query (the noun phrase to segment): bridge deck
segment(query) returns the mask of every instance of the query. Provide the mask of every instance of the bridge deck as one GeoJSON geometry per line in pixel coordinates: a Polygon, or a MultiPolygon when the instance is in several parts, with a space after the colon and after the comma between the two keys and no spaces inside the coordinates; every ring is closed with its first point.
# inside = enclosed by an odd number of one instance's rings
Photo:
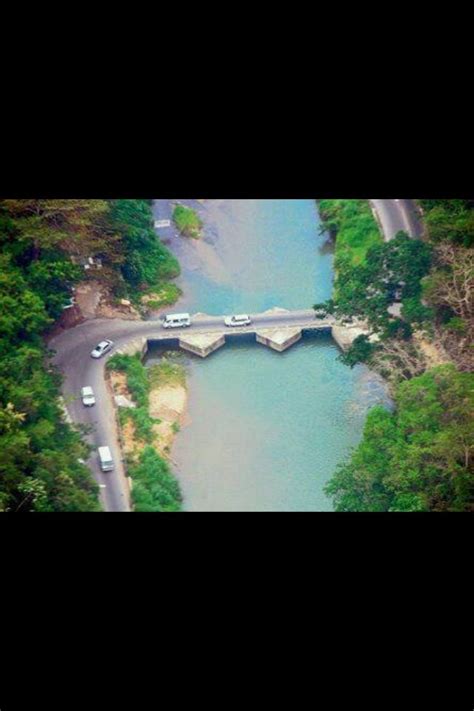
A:
{"type": "Polygon", "coordinates": [[[187,328],[171,329],[164,329],[160,322],[148,322],[147,334],[127,344],[117,352],[128,353],[146,351],[149,342],[172,340],[178,340],[180,347],[202,357],[206,357],[226,343],[226,336],[251,334],[256,336],[256,342],[269,347],[281,353],[300,340],[304,331],[317,331],[330,332],[343,351],[350,347],[357,336],[368,332],[362,324],[344,325],[332,316],[322,319],[317,319],[314,310],[292,311],[281,309],[274,309],[259,314],[250,314],[251,325],[243,327],[227,327],[224,322],[225,316],[211,316],[199,313],[191,317],[191,326],[187,328]]]}

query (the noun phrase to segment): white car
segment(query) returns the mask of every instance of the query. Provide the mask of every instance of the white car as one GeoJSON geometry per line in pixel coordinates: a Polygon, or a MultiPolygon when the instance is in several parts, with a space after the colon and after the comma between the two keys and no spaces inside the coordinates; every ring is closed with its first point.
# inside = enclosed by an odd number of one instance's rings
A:
{"type": "Polygon", "coordinates": [[[114,344],[111,340],[104,340],[97,345],[95,349],[91,353],[91,357],[96,359],[100,358],[104,355],[111,350],[114,344]]]}
{"type": "Polygon", "coordinates": [[[89,407],[95,406],[96,402],[93,390],[91,386],[86,386],[81,389],[81,395],[84,406],[89,407]]]}
{"type": "Polygon", "coordinates": [[[225,318],[225,325],[229,327],[247,326],[251,324],[251,320],[249,316],[245,314],[237,315],[225,318]]]}

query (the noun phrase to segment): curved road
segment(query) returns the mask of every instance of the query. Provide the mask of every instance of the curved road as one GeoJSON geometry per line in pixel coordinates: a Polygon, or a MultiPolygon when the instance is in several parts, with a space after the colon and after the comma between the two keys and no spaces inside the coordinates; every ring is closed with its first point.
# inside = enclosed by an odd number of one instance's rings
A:
{"type": "MultiPolygon", "coordinates": [[[[142,337],[152,338],[163,331],[158,321],[133,321],[98,319],[88,321],[72,329],[65,331],[50,341],[49,346],[55,353],[53,361],[63,373],[63,394],[69,414],[74,422],[92,426],[93,430],[87,439],[94,447],[106,445],[110,447],[115,463],[115,471],[104,473],[100,470],[96,451],[92,455],[88,464],[100,488],[100,497],[103,510],[111,512],[130,512],[129,490],[118,440],[115,407],[104,376],[104,368],[108,357],[95,361],[89,354],[100,340],[112,339],[115,345],[113,352],[135,338],[142,337]],[[93,386],[97,404],[92,408],[85,408],[80,398],[80,389],[85,386],[93,386]]],[[[401,229],[414,237],[421,236],[422,230],[413,200],[370,200],[383,231],[385,239],[389,240],[401,229]]],[[[296,324],[306,320],[312,311],[306,310],[289,314],[265,314],[255,317],[255,326],[266,327],[278,326],[284,318],[285,325],[296,324]]],[[[170,332],[169,338],[176,338],[182,333],[222,330],[222,317],[204,317],[198,317],[191,328],[170,332]]]]}
{"type": "Polygon", "coordinates": [[[371,200],[369,201],[374,211],[386,241],[390,240],[400,231],[406,232],[410,237],[417,238],[421,238],[423,234],[423,227],[421,221],[421,217],[414,200],[406,200],[396,199],[394,200],[371,200]]]}
{"type": "MultiPolygon", "coordinates": [[[[175,339],[183,335],[226,331],[222,316],[200,316],[193,317],[193,325],[185,329],[164,330],[159,320],[149,321],[130,321],[110,319],[95,319],[63,332],[50,341],[49,346],[55,353],[53,361],[63,373],[63,394],[68,412],[74,422],[92,426],[94,431],[87,439],[94,446],[109,446],[115,463],[115,471],[104,473],[100,470],[97,455],[94,451],[88,463],[101,490],[101,502],[104,510],[117,512],[130,510],[129,491],[118,441],[115,406],[106,382],[104,370],[108,357],[135,338],[152,338],[163,337],[175,339]],[[110,338],[114,343],[114,348],[108,356],[98,360],[92,359],[90,354],[99,341],[110,338]],[[92,386],[97,404],[91,408],[83,407],[79,392],[83,386],[92,386]]],[[[253,327],[270,327],[306,325],[316,317],[311,309],[298,311],[252,315],[253,327]]],[[[249,328],[229,328],[229,333],[247,332],[249,328]]]]}

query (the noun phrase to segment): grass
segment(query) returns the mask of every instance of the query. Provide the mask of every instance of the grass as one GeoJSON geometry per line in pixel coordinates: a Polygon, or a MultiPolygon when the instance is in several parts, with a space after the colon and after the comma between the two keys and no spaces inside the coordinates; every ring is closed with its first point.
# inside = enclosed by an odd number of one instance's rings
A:
{"type": "Polygon", "coordinates": [[[151,387],[155,388],[167,385],[178,385],[184,387],[186,386],[186,372],[184,367],[180,364],[174,363],[163,358],[160,363],[149,368],[148,373],[149,382],[151,387]]]}
{"type": "MultiPolygon", "coordinates": [[[[126,373],[128,388],[137,408],[119,408],[119,421],[122,426],[129,420],[133,420],[136,436],[146,445],[139,454],[137,460],[129,458],[127,466],[128,472],[133,481],[132,498],[136,512],[177,512],[181,510],[182,497],[178,483],[165,459],[160,456],[152,446],[156,437],[153,426],[161,422],[149,416],[149,394],[152,387],[173,384],[185,385],[185,371],[183,366],[164,359],[159,364],[147,369],[143,364],[139,355],[132,356],[117,354],[107,362],[107,369],[126,373]]],[[[174,423],[172,427],[175,432],[179,431],[179,423],[174,423]]]]}
{"type": "Polygon", "coordinates": [[[107,361],[107,369],[111,371],[118,371],[126,374],[128,387],[132,397],[138,407],[148,407],[150,386],[146,369],[143,365],[139,354],[132,356],[121,354],[116,354],[107,361]]]}
{"type": "Polygon", "coordinates": [[[197,213],[191,208],[181,205],[177,205],[174,210],[173,215],[173,219],[181,233],[189,237],[197,239],[200,237],[200,232],[203,225],[197,213]]]}
{"type": "Polygon", "coordinates": [[[151,446],[147,446],[140,454],[139,462],[129,464],[129,473],[133,481],[132,498],[134,505],[135,511],[143,513],[148,512],[177,512],[181,510],[182,497],[178,482],[171,471],[168,464],[151,446]]]}
{"type": "Polygon", "coordinates": [[[127,380],[127,386],[133,399],[137,406],[136,408],[119,408],[119,420],[122,426],[129,418],[133,421],[137,437],[144,442],[150,444],[154,442],[156,436],[153,430],[153,426],[160,423],[160,420],[153,418],[149,415],[149,398],[150,384],[147,370],[143,365],[139,355],[132,356],[117,354],[108,360],[107,369],[125,373],[127,380]]]}
{"type": "Polygon", "coordinates": [[[144,294],[140,294],[140,306],[150,310],[157,310],[165,306],[169,306],[175,304],[182,295],[182,291],[175,283],[166,283],[157,288],[151,289],[144,294]]]}
{"type": "Polygon", "coordinates": [[[330,199],[319,201],[319,208],[326,227],[332,234],[336,234],[336,252],[335,257],[337,266],[338,257],[345,255],[350,257],[351,263],[355,266],[365,264],[366,256],[369,249],[374,245],[381,242],[382,238],[376,221],[366,200],[337,200],[330,199]]]}

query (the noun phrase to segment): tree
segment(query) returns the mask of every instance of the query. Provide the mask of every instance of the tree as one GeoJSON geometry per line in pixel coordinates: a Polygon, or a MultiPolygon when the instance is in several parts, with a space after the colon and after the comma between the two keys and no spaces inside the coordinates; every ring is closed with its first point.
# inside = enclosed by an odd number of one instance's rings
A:
{"type": "Polygon", "coordinates": [[[372,409],[368,416],[362,441],[349,460],[340,466],[325,490],[333,497],[337,511],[474,511],[474,422],[472,416],[474,409],[474,373],[460,373],[451,365],[435,368],[398,386],[395,395],[395,411],[391,412],[379,407],[372,409]]]}
{"type": "Polygon", "coordinates": [[[158,239],[153,228],[153,221],[151,207],[148,200],[110,200],[111,210],[110,220],[111,226],[121,236],[125,257],[122,269],[123,278],[134,288],[145,288],[149,286],[159,286],[160,282],[178,276],[180,271],[179,264],[175,258],[163,244],[158,239]]]}
{"type": "Polygon", "coordinates": [[[436,251],[437,263],[435,269],[429,278],[425,280],[424,293],[429,302],[435,305],[447,306],[456,315],[464,320],[468,325],[474,321],[474,249],[467,249],[446,243],[438,245],[436,251]]]}
{"type": "Polygon", "coordinates": [[[71,254],[96,254],[107,247],[104,231],[105,221],[109,208],[106,200],[36,200],[32,199],[12,200],[8,199],[0,201],[0,207],[4,208],[14,226],[18,240],[32,247],[34,259],[38,257],[41,251],[60,246],[71,254]]]}

